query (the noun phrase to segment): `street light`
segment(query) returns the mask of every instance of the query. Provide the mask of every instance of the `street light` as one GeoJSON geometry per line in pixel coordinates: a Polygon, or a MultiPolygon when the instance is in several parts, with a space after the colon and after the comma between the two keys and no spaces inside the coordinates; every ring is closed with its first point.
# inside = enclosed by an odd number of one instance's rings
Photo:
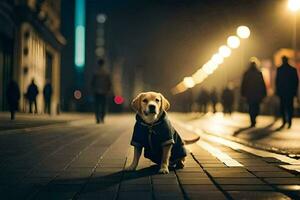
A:
{"type": "Polygon", "coordinates": [[[237,37],[236,35],[228,37],[227,41],[227,45],[224,45],[220,47],[217,53],[213,55],[211,59],[206,63],[191,76],[189,77],[184,77],[183,81],[182,81],[175,86],[171,91],[174,95],[185,91],[190,88],[192,88],[197,84],[199,84],[205,80],[209,75],[213,74],[216,69],[223,63],[224,59],[225,58],[229,57],[231,55],[232,49],[237,49],[240,45],[240,38],[245,39],[249,38],[250,34],[250,30],[248,27],[244,26],[240,26],[237,30],[237,37]]]}
{"type": "Polygon", "coordinates": [[[237,34],[240,38],[245,39],[249,38],[250,36],[250,29],[246,26],[239,26],[237,29],[237,34]]]}
{"type": "Polygon", "coordinates": [[[195,83],[192,77],[185,77],[183,81],[184,86],[187,88],[191,88],[195,86],[195,83]]]}
{"type": "Polygon", "coordinates": [[[300,10],[300,1],[298,0],[289,0],[288,3],[288,7],[291,11],[296,12],[300,10]]]}
{"type": "Polygon", "coordinates": [[[288,3],[288,7],[290,11],[294,12],[294,19],[293,32],[293,36],[292,40],[294,52],[295,59],[294,59],[296,63],[297,61],[297,11],[299,11],[300,9],[300,0],[289,0],[288,3]]]}
{"type": "Polygon", "coordinates": [[[238,37],[236,36],[229,36],[227,40],[227,43],[230,48],[235,49],[239,47],[240,43],[240,41],[238,37]]]}
{"type": "Polygon", "coordinates": [[[231,54],[231,50],[228,46],[224,45],[220,47],[219,50],[219,54],[223,57],[225,58],[230,56],[231,54]]]}
{"type": "Polygon", "coordinates": [[[211,59],[212,62],[218,65],[222,64],[224,59],[222,56],[217,53],[218,54],[214,54],[211,59]]]}

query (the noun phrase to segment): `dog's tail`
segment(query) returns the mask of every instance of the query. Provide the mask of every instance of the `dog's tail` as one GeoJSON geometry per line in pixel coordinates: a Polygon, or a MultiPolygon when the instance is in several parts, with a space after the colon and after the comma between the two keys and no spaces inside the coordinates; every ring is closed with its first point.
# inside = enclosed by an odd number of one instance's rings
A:
{"type": "Polygon", "coordinates": [[[200,140],[200,136],[197,137],[192,139],[187,139],[189,140],[185,139],[184,138],[184,143],[187,145],[195,143],[200,140]]]}

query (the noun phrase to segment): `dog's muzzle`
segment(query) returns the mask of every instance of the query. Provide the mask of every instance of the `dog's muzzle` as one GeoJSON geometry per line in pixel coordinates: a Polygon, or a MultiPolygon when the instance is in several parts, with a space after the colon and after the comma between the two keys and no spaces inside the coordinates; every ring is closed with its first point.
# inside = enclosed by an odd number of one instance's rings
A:
{"type": "Polygon", "coordinates": [[[148,106],[149,112],[149,113],[154,114],[156,114],[156,109],[155,105],[150,105],[148,106]]]}

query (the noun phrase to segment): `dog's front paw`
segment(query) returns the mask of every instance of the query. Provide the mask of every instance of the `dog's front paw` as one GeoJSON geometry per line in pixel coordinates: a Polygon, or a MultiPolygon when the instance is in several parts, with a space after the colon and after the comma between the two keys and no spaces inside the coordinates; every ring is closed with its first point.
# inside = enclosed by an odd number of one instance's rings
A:
{"type": "Polygon", "coordinates": [[[169,172],[169,171],[168,167],[161,167],[159,171],[160,174],[168,174],[169,172]]]}
{"type": "Polygon", "coordinates": [[[135,171],[137,167],[136,165],[130,165],[130,166],[125,168],[124,171],[135,171]]]}

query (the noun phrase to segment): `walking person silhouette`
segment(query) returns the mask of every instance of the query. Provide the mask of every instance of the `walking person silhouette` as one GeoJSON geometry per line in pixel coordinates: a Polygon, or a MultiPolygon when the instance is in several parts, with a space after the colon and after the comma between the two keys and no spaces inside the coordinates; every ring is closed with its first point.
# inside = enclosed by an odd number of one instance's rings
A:
{"type": "Polygon", "coordinates": [[[99,123],[104,123],[104,119],[106,114],[106,102],[107,96],[111,89],[112,84],[111,81],[110,73],[104,67],[105,63],[103,59],[99,59],[101,60],[98,60],[98,65],[96,70],[92,78],[91,86],[94,94],[95,106],[95,112],[96,122],[99,123]]]}
{"type": "Polygon", "coordinates": [[[256,123],[256,119],[259,114],[260,110],[260,104],[265,96],[266,96],[266,88],[262,73],[257,67],[257,63],[253,61],[251,61],[247,70],[244,74],[242,81],[241,88],[241,95],[245,98],[246,98],[248,105],[248,110],[250,118],[251,123],[251,127],[255,127],[256,123]]]}
{"type": "Polygon", "coordinates": [[[293,102],[295,96],[296,98],[297,94],[299,81],[298,77],[297,70],[288,63],[288,57],[284,56],[282,58],[282,65],[277,69],[277,73],[275,82],[276,86],[276,93],[280,99],[280,109],[282,120],[282,126],[279,128],[282,129],[288,122],[288,128],[291,128],[294,109],[293,102]]]}

